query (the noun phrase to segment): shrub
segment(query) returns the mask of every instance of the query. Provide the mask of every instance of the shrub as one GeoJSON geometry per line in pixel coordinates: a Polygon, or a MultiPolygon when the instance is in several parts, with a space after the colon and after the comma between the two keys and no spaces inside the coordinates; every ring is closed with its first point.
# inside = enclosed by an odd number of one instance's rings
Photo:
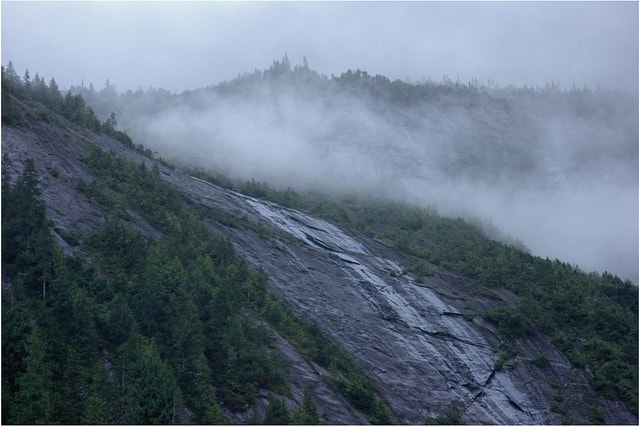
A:
{"type": "Polygon", "coordinates": [[[529,361],[532,363],[532,364],[540,368],[545,368],[549,366],[550,362],[548,358],[543,354],[538,354],[540,355],[537,355],[529,361]]]}

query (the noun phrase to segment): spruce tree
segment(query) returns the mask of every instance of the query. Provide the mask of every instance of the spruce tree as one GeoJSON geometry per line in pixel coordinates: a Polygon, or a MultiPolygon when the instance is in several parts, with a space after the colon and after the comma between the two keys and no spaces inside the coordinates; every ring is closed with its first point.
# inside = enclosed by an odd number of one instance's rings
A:
{"type": "Polygon", "coordinates": [[[311,393],[308,387],[305,387],[303,397],[303,403],[294,413],[292,419],[292,424],[307,425],[312,425],[320,423],[320,417],[315,404],[312,399],[311,393]]]}
{"type": "Polygon", "coordinates": [[[47,356],[45,344],[40,328],[34,323],[26,343],[27,355],[24,361],[27,370],[19,379],[19,390],[15,396],[15,402],[12,413],[11,423],[24,424],[51,424],[54,420],[54,395],[52,370],[47,363],[47,356]]]}
{"type": "Polygon", "coordinates": [[[268,406],[262,423],[265,424],[278,425],[282,425],[289,424],[291,419],[289,411],[283,399],[277,399],[271,396],[270,401],[268,406]]]}

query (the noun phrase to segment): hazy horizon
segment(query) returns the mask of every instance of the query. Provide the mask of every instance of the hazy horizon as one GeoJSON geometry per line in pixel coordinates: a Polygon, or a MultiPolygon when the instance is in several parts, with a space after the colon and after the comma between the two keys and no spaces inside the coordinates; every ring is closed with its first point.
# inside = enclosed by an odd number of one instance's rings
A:
{"type": "Polygon", "coordinates": [[[12,61],[16,69],[42,73],[48,81],[53,76],[61,87],[93,83],[99,90],[107,79],[121,91],[161,87],[177,93],[229,80],[242,73],[264,68],[286,53],[294,64],[306,58],[311,68],[328,76],[356,68],[395,79],[417,81],[428,79],[439,81],[445,76],[463,83],[476,79],[482,83],[494,82],[502,86],[543,86],[555,81],[565,88],[588,86],[638,91],[638,2],[20,2],[4,1],[2,5],[2,64],[12,61]]]}

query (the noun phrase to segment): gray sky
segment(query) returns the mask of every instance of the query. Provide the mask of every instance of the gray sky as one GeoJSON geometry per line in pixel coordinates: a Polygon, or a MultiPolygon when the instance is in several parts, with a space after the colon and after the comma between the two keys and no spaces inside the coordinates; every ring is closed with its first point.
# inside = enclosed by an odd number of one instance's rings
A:
{"type": "Polygon", "coordinates": [[[163,87],[175,92],[198,88],[234,78],[238,73],[267,68],[287,52],[292,64],[299,64],[306,55],[310,67],[329,76],[357,68],[390,77],[418,81],[424,77],[440,81],[444,75],[466,82],[475,77],[484,84],[490,79],[502,85],[540,85],[556,80],[567,89],[573,84],[638,90],[638,2],[632,2],[199,2],[22,2],[2,1],[2,65],[11,60],[20,76],[27,67],[33,77],[37,71],[48,80],[52,77],[64,88],[83,81],[102,89],[107,78],[121,90],[154,87],[163,87]]]}

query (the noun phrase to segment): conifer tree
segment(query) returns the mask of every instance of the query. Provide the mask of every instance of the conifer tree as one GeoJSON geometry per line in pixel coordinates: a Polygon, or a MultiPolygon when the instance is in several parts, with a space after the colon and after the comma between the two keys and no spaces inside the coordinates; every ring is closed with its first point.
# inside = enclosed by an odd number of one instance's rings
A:
{"type": "Polygon", "coordinates": [[[292,417],[292,423],[302,425],[309,425],[320,424],[320,417],[318,413],[317,408],[314,402],[313,402],[311,393],[308,387],[305,387],[303,397],[303,403],[294,413],[292,417]]]}
{"type": "Polygon", "coordinates": [[[124,345],[125,366],[122,372],[121,380],[124,386],[122,390],[125,402],[125,415],[124,422],[132,424],[170,424],[174,418],[176,399],[178,390],[175,377],[167,363],[162,358],[154,341],[135,334],[128,343],[124,345]]]}
{"type": "Polygon", "coordinates": [[[47,356],[45,344],[40,328],[34,323],[26,343],[27,355],[24,361],[27,370],[19,379],[20,388],[15,397],[15,402],[12,412],[11,422],[19,424],[51,424],[54,420],[54,396],[52,371],[46,360],[47,356]]]}
{"type": "Polygon", "coordinates": [[[25,89],[29,92],[31,89],[31,80],[30,75],[28,69],[24,71],[26,72],[25,73],[23,79],[23,85],[25,89]]]}
{"type": "Polygon", "coordinates": [[[20,78],[16,72],[14,67],[11,61],[9,61],[5,71],[5,75],[8,81],[14,85],[19,85],[20,83],[20,78]]]}
{"type": "Polygon", "coordinates": [[[279,425],[285,425],[290,423],[291,419],[289,411],[283,399],[278,399],[271,397],[262,424],[279,425]]]}
{"type": "Polygon", "coordinates": [[[49,82],[47,98],[47,103],[54,111],[58,112],[61,110],[63,98],[61,94],[58,85],[53,77],[49,82]]]}

